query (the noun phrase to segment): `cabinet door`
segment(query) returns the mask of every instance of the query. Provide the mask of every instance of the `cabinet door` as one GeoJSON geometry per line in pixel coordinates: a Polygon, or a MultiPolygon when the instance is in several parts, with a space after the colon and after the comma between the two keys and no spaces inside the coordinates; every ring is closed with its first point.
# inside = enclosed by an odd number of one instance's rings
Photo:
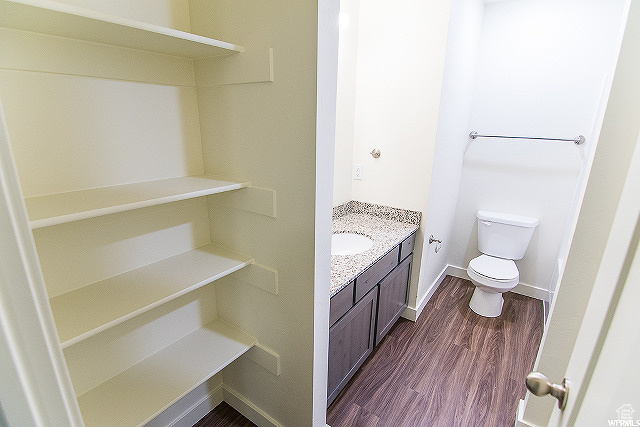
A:
{"type": "Polygon", "coordinates": [[[373,350],[375,331],[375,320],[377,300],[377,288],[374,288],[361,300],[329,330],[328,392],[327,406],[329,406],[373,350]]]}
{"type": "Polygon", "coordinates": [[[400,316],[407,306],[408,292],[408,287],[411,269],[412,255],[406,259],[386,277],[379,283],[379,293],[378,312],[376,334],[376,345],[381,341],[400,316]]]}

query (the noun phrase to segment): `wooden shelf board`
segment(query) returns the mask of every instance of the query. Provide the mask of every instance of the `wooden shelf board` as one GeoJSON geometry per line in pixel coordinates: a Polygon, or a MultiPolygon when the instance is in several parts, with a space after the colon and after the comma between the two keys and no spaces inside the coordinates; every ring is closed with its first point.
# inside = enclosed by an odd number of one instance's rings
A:
{"type": "Polygon", "coordinates": [[[31,229],[44,227],[115,213],[177,201],[249,187],[250,182],[220,180],[206,175],[182,177],[77,191],[25,198],[31,229]]]}
{"type": "Polygon", "coordinates": [[[196,387],[221,370],[256,344],[256,339],[221,320],[217,320],[206,325],[82,395],[77,397],[86,426],[138,426],[146,423],[196,387]]]}
{"type": "Polygon", "coordinates": [[[147,311],[234,272],[252,263],[252,258],[210,244],[101,281],[52,298],[50,302],[62,346],[65,348],[121,323],[147,311]]]}
{"type": "Polygon", "coordinates": [[[0,26],[22,30],[136,49],[190,58],[200,58],[216,56],[237,52],[241,52],[245,49],[241,46],[186,32],[126,18],[114,16],[48,0],[0,0],[0,26]]]}

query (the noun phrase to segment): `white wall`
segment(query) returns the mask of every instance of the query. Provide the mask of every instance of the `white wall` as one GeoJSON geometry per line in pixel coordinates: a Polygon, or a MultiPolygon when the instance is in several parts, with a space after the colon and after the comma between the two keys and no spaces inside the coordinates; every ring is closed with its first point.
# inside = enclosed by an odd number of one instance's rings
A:
{"type": "Polygon", "coordinates": [[[492,210],[539,217],[540,223],[524,259],[518,262],[521,282],[547,290],[560,247],[567,227],[579,176],[593,142],[603,91],[613,70],[624,1],[531,0],[488,3],[485,8],[471,117],[468,128],[486,134],[519,135],[573,138],[580,133],[587,137],[587,143],[578,148],[572,143],[480,139],[467,143],[454,225],[453,244],[448,263],[465,268],[471,258],[478,255],[475,213],[478,209],[492,210]]]}
{"type": "Polygon", "coordinates": [[[430,178],[438,116],[449,14],[449,1],[430,1],[404,0],[391,3],[380,0],[371,0],[360,4],[354,148],[354,162],[363,164],[364,180],[353,180],[353,199],[403,208],[425,211],[430,178]],[[382,156],[376,160],[368,153],[374,148],[381,149],[382,156]]]}
{"type": "MultiPolygon", "coordinates": [[[[631,2],[628,24],[626,28],[609,100],[607,106],[599,142],[590,175],[560,289],[554,303],[534,369],[557,381],[572,369],[574,373],[581,371],[573,362],[585,367],[593,355],[582,353],[582,357],[570,352],[585,348],[585,340],[593,344],[599,331],[592,327],[591,334],[585,334],[581,327],[603,319],[602,312],[589,312],[589,299],[606,289],[605,294],[615,288],[621,265],[631,263],[631,257],[623,260],[621,255],[615,262],[611,262],[609,250],[616,249],[627,253],[615,243],[619,225],[616,216],[624,189],[640,133],[640,85],[638,79],[640,75],[640,61],[638,55],[640,48],[640,5],[636,2],[631,2]],[[609,280],[613,281],[611,288],[601,283],[609,280]],[[591,319],[582,319],[588,311],[591,319]]],[[[553,399],[540,398],[527,396],[523,420],[528,425],[557,425],[548,421],[555,405],[553,399]]],[[[572,391],[578,398],[582,394],[578,386],[572,391]]],[[[571,411],[565,411],[565,420],[570,420],[571,411]]],[[[631,350],[626,346],[620,353],[625,354],[631,350]]],[[[601,412],[605,413],[606,402],[602,402],[601,412]]],[[[626,239],[637,239],[637,234],[626,239]]],[[[629,337],[638,339],[633,332],[629,337]]],[[[571,398],[577,403],[582,399],[571,398]]],[[[636,322],[631,328],[637,328],[636,322]]]]}
{"type": "Polygon", "coordinates": [[[359,6],[360,0],[340,0],[340,14],[348,17],[348,24],[339,30],[338,69],[338,81],[336,111],[335,153],[334,170],[333,205],[336,206],[352,200],[352,180],[353,146],[355,119],[356,81],[359,17],[359,6]]]}
{"type": "MultiPolygon", "coordinates": [[[[380,0],[360,2],[359,10],[354,131],[353,144],[353,163],[363,163],[364,179],[352,181],[351,199],[401,208],[426,212],[437,126],[450,7],[449,1],[430,1],[404,0],[391,3],[380,0]],[[381,149],[382,156],[376,160],[368,153],[374,148],[381,149]]],[[[424,220],[418,233],[411,284],[413,299],[416,294],[425,224],[424,220]]],[[[343,185],[336,176],[336,186],[343,185]]],[[[350,177],[351,167],[345,176],[350,177]]]]}
{"type": "Polygon", "coordinates": [[[471,101],[475,78],[475,66],[478,55],[478,48],[484,5],[483,0],[452,0],[450,20],[438,125],[428,206],[424,220],[425,226],[425,236],[434,235],[436,239],[444,240],[441,249],[437,252],[426,241],[421,264],[419,286],[417,290],[417,298],[412,295],[410,303],[415,302],[417,308],[421,309],[425,298],[447,265],[449,252],[452,245],[453,221],[462,169],[463,152],[471,110],[471,101]]]}

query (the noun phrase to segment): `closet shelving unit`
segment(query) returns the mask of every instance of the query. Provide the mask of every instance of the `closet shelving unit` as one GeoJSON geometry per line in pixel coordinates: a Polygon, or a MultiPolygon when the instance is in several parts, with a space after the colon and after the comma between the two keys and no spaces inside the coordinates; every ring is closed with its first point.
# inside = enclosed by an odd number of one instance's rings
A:
{"type": "Polygon", "coordinates": [[[220,319],[208,324],[102,384],[77,398],[85,421],[85,425],[108,426],[143,425],[197,386],[239,357],[255,344],[256,340],[220,319]]]}
{"type": "MultiPolygon", "coordinates": [[[[143,425],[253,347],[257,340],[219,318],[207,324],[78,396],[78,403],[86,425],[143,425]]],[[[99,334],[253,263],[253,258],[209,244],[53,297],[50,302],[62,348],[69,348],[99,334]]],[[[243,52],[242,46],[156,25],[113,16],[47,0],[0,0],[0,27],[195,59],[243,52]]],[[[250,186],[249,182],[222,179],[206,175],[180,177],[25,198],[31,229],[38,229],[131,210],[236,190],[250,186]]]]}
{"type": "Polygon", "coordinates": [[[200,176],[181,177],[131,184],[106,187],[25,198],[25,201],[32,229],[55,225],[108,214],[115,213],[208,195],[249,187],[249,182],[222,180],[202,175],[200,176]]]}
{"type": "Polygon", "coordinates": [[[166,259],[138,269],[65,293],[50,300],[52,310],[62,345],[65,348],[187,293],[238,270],[254,261],[250,258],[211,244],[166,259]]]}
{"type": "Polygon", "coordinates": [[[47,0],[1,0],[0,5],[0,26],[21,30],[123,47],[196,59],[200,58],[224,55],[244,51],[243,47],[222,41],[157,25],[109,15],[47,0]]]}

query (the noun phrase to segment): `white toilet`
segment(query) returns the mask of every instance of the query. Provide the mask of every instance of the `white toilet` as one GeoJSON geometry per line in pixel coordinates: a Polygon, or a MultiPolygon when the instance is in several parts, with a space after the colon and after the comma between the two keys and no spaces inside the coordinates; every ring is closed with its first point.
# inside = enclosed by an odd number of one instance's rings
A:
{"type": "Polygon", "coordinates": [[[468,275],[476,287],[469,305],[474,312],[484,317],[497,317],[501,314],[503,303],[502,293],[510,291],[519,283],[519,272],[514,261],[523,258],[534,231],[539,222],[537,218],[534,218],[489,211],[477,211],[478,225],[478,248],[483,254],[471,260],[467,270],[468,275]]]}

